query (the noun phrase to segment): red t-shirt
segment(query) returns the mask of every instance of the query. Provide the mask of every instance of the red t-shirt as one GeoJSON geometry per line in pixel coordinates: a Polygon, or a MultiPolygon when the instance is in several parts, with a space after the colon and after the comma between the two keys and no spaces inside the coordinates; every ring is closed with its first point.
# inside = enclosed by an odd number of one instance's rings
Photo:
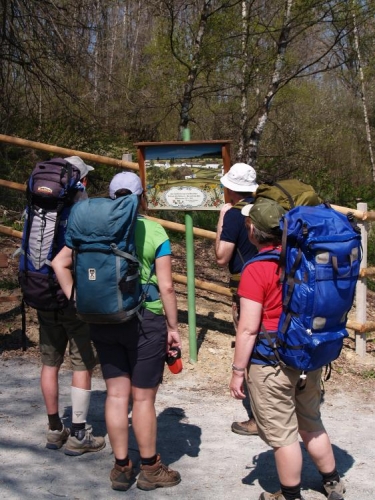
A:
{"type": "MultiPolygon", "coordinates": [[[[268,261],[256,261],[245,267],[241,275],[241,279],[238,289],[238,296],[263,304],[263,311],[262,322],[265,328],[269,331],[273,331],[277,330],[278,323],[282,310],[282,289],[278,272],[278,262],[272,260],[268,261]]],[[[273,247],[262,248],[262,252],[273,249],[273,247]]]]}

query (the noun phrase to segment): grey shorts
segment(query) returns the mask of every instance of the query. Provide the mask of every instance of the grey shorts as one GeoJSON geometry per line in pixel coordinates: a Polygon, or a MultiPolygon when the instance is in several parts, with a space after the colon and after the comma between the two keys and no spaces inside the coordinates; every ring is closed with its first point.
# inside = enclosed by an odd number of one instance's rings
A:
{"type": "Polygon", "coordinates": [[[161,315],[157,315],[147,310],[142,310],[142,322],[136,317],[129,321],[121,324],[101,325],[90,325],[91,337],[98,354],[104,379],[114,378],[129,374],[133,386],[141,388],[153,388],[158,386],[162,381],[164,370],[167,346],[167,331],[165,317],[161,315]]]}
{"type": "Polygon", "coordinates": [[[69,353],[73,371],[78,371],[91,370],[97,365],[97,358],[95,350],[90,338],[90,333],[89,326],[78,319],[74,311],[66,309],[55,311],[37,311],[39,324],[41,360],[44,365],[54,367],[59,367],[63,362],[67,346],[69,345],[69,353]]]}
{"type": "Polygon", "coordinates": [[[300,371],[290,368],[284,368],[262,365],[251,364],[248,374],[247,383],[249,389],[252,411],[256,420],[260,437],[269,445],[273,447],[280,447],[287,446],[298,440],[298,431],[316,432],[324,430],[320,412],[321,392],[321,369],[307,373],[306,386],[301,391],[298,387],[300,371]]]}

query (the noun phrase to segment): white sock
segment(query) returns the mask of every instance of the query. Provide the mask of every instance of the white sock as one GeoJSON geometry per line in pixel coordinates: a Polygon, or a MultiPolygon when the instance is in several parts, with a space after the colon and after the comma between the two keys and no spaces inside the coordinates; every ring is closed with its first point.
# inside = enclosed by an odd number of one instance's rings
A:
{"type": "Polygon", "coordinates": [[[72,386],[71,389],[72,413],[72,423],[78,424],[81,423],[86,423],[87,416],[89,408],[91,395],[91,390],[87,390],[79,388],[72,386]]]}

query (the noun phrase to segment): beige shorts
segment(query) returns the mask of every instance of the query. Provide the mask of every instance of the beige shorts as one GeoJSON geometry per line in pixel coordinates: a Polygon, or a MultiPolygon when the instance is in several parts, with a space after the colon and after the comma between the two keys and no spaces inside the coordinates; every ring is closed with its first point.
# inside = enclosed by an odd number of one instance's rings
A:
{"type": "Polygon", "coordinates": [[[321,418],[320,410],[321,396],[321,369],[308,373],[304,389],[298,389],[300,371],[290,368],[283,368],[271,366],[251,364],[248,374],[247,385],[250,393],[251,407],[258,426],[259,436],[269,445],[273,447],[283,447],[291,444],[298,440],[298,434],[299,430],[310,432],[323,431],[324,427],[321,418]]]}
{"type": "Polygon", "coordinates": [[[38,311],[38,315],[40,336],[40,344],[41,360],[44,365],[54,367],[58,367],[62,364],[67,346],[69,345],[69,353],[73,371],[77,371],[92,370],[98,362],[95,349],[91,341],[89,325],[84,323],[78,319],[74,311],[64,309],[56,312],[38,311]]]}

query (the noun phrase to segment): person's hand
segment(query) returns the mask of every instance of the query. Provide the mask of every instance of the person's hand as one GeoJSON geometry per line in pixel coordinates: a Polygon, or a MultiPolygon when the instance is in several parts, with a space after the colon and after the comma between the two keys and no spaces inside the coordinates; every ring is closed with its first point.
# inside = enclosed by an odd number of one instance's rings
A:
{"type": "Polygon", "coordinates": [[[168,331],[167,348],[167,352],[171,354],[172,353],[174,352],[169,350],[173,347],[179,347],[181,350],[181,343],[180,336],[177,330],[170,330],[168,331]]]}
{"type": "Polygon", "coordinates": [[[244,372],[237,372],[233,371],[232,374],[231,380],[229,386],[231,396],[236,399],[245,399],[246,396],[244,392],[244,372]]]}

